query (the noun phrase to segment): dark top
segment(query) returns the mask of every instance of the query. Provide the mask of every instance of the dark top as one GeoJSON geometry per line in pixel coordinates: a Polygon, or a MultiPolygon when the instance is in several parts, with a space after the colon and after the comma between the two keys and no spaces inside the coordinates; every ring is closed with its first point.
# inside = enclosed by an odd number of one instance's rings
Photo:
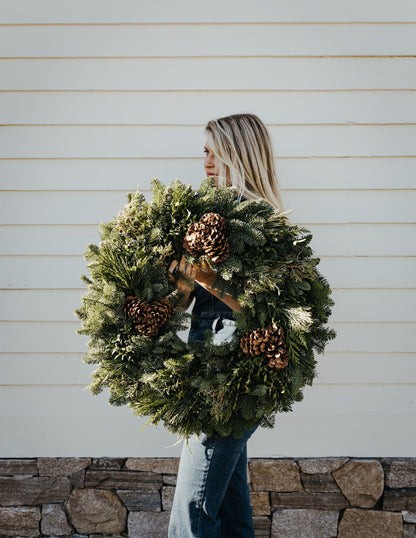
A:
{"type": "Polygon", "coordinates": [[[192,293],[192,297],[196,298],[192,311],[192,320],[188,340],[202,340],[206,330],[210,330],[217,332],[223,328],[221,321],[223,319],[233,319],[233,310],[222,301],[210,293],[195,281],[195,288],[192,293]],[[219,318],[214,328],[213,321],[219,318]]]}

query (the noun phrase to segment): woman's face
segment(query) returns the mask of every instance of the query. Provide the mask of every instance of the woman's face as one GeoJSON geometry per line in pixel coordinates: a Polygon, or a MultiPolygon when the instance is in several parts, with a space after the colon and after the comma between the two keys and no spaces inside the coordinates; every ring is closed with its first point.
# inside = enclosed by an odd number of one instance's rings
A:
{"type": "Polygon", "coordinates": [[[204,147],[205,158],[204,159],[204,166],[207,177],[215,177],[217,185],[218,183],[218,179],[220,168],[220,163],[218,159],[214,154],[207,142],[204,147]]]}

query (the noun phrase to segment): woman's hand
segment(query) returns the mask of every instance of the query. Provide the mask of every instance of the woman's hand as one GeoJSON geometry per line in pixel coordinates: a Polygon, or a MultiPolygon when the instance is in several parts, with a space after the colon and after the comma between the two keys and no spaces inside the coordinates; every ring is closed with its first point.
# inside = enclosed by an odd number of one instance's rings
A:
{"type": "Polygon", "coordinates": [[[219,292],[213,287],[213,285],[216,279],[216,272],[207,265],[204,266],[192,265],[187,262],[183,255],[180,261],[174,260],[171,264],[168,270],[172,274],[178,271],[183,274],[185,278],[179,278],[177,281],[177,289],[185,295],[188,305],[188,300],[193,287],[193,281],[196,281],[210,293],[222,301],[234,311],[241,311],[242,309],[239,303],[230,295],[220,296],[219,292]]]}
{"type": "Polygon", "coordinates": [[[204,266],[192,265],[187,262],[185,257],[183,255],[179,262],[177,260],[173,260],[168,270],[171,274],[178,272],[187,278],[179,278],[177,282],[177,287],[179,291],[186,293],[192,291],[193,287],[193,281],[197,281],[200,285],[211,287],[215,279],[216,273],[208,265],[204,266]]]}
{"type": "Polygon", "coordinates": [[[192,265],[187,262],[183,255],[179,261],[173,260],[168,269],[171,280],[176,280],[176,285],[177,289],[183,297],[182,304],[179,305],[179,310],[187,310],[191,302],[191,293],[194,288],[194,281],[198,281],[201,285],[205,287],[210,291],[208,287],[208,281],[212,284],[215,280],[215,272],[210,269],[209,267],[203,268],[196,265],[192,265]],[[175,279],[174,274],[179,273],[184,276],[182,277],[175,279]]]}

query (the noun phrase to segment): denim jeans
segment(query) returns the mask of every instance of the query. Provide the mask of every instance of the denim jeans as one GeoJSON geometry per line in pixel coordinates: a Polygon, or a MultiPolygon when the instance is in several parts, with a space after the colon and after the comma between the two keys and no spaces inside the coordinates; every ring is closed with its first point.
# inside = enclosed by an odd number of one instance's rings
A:
{"type": "MultiPolygon", "coordinates": [[[[224,438],[218,435],[207,437],[204,433],[200,437],[192,436],[188,445],[184,445],[182,452],[174,500],[169,525],[169,538],[255,538],[249,492],[247,481],[247,441],[256,428],[245,431],[241,440],[230,436],[224,438]]],[[[209,310],[197,312],[191,326],[189,340],[203,340],[205,331],[212,330],[215,344],[232,338],[235,324],[231,319],[233,313],[222,303],[209,310]]],[[[205,302],[212,300],[208,298],[205,302]]]]}
{"type": "Polygon", "coordinates": [[[241,439],[236,439],[230,436],[225,438],[215,435],[208,437],[204,435],[191,437],[188,447],[185,443],[182,452],[175,495],[169,525],[169,538],[255,538],[247,477],[247,441],[256,428],[246,431],[241,439]]]}

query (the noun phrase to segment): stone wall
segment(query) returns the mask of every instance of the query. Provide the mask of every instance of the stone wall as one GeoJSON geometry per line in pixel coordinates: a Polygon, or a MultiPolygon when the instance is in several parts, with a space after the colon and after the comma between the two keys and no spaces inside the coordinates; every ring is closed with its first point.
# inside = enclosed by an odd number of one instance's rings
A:
{"type": "MultiPolygon", "coordinates": [[[[35,459],[0,459],[0,538],[7,536],[34,537],[41,536],[83,538],[125,537],[136,538],[166,538],[170,510],[174,492],[178,462],[175,458],[39,458],[35,459]]],[[[249,476],[257,537],[318,538],[332,537],[351,538],[383,538],[416,537],[416,459],[380,459],[321,458],[317,459],[251,459],[249,463],[249,476]]]]}

